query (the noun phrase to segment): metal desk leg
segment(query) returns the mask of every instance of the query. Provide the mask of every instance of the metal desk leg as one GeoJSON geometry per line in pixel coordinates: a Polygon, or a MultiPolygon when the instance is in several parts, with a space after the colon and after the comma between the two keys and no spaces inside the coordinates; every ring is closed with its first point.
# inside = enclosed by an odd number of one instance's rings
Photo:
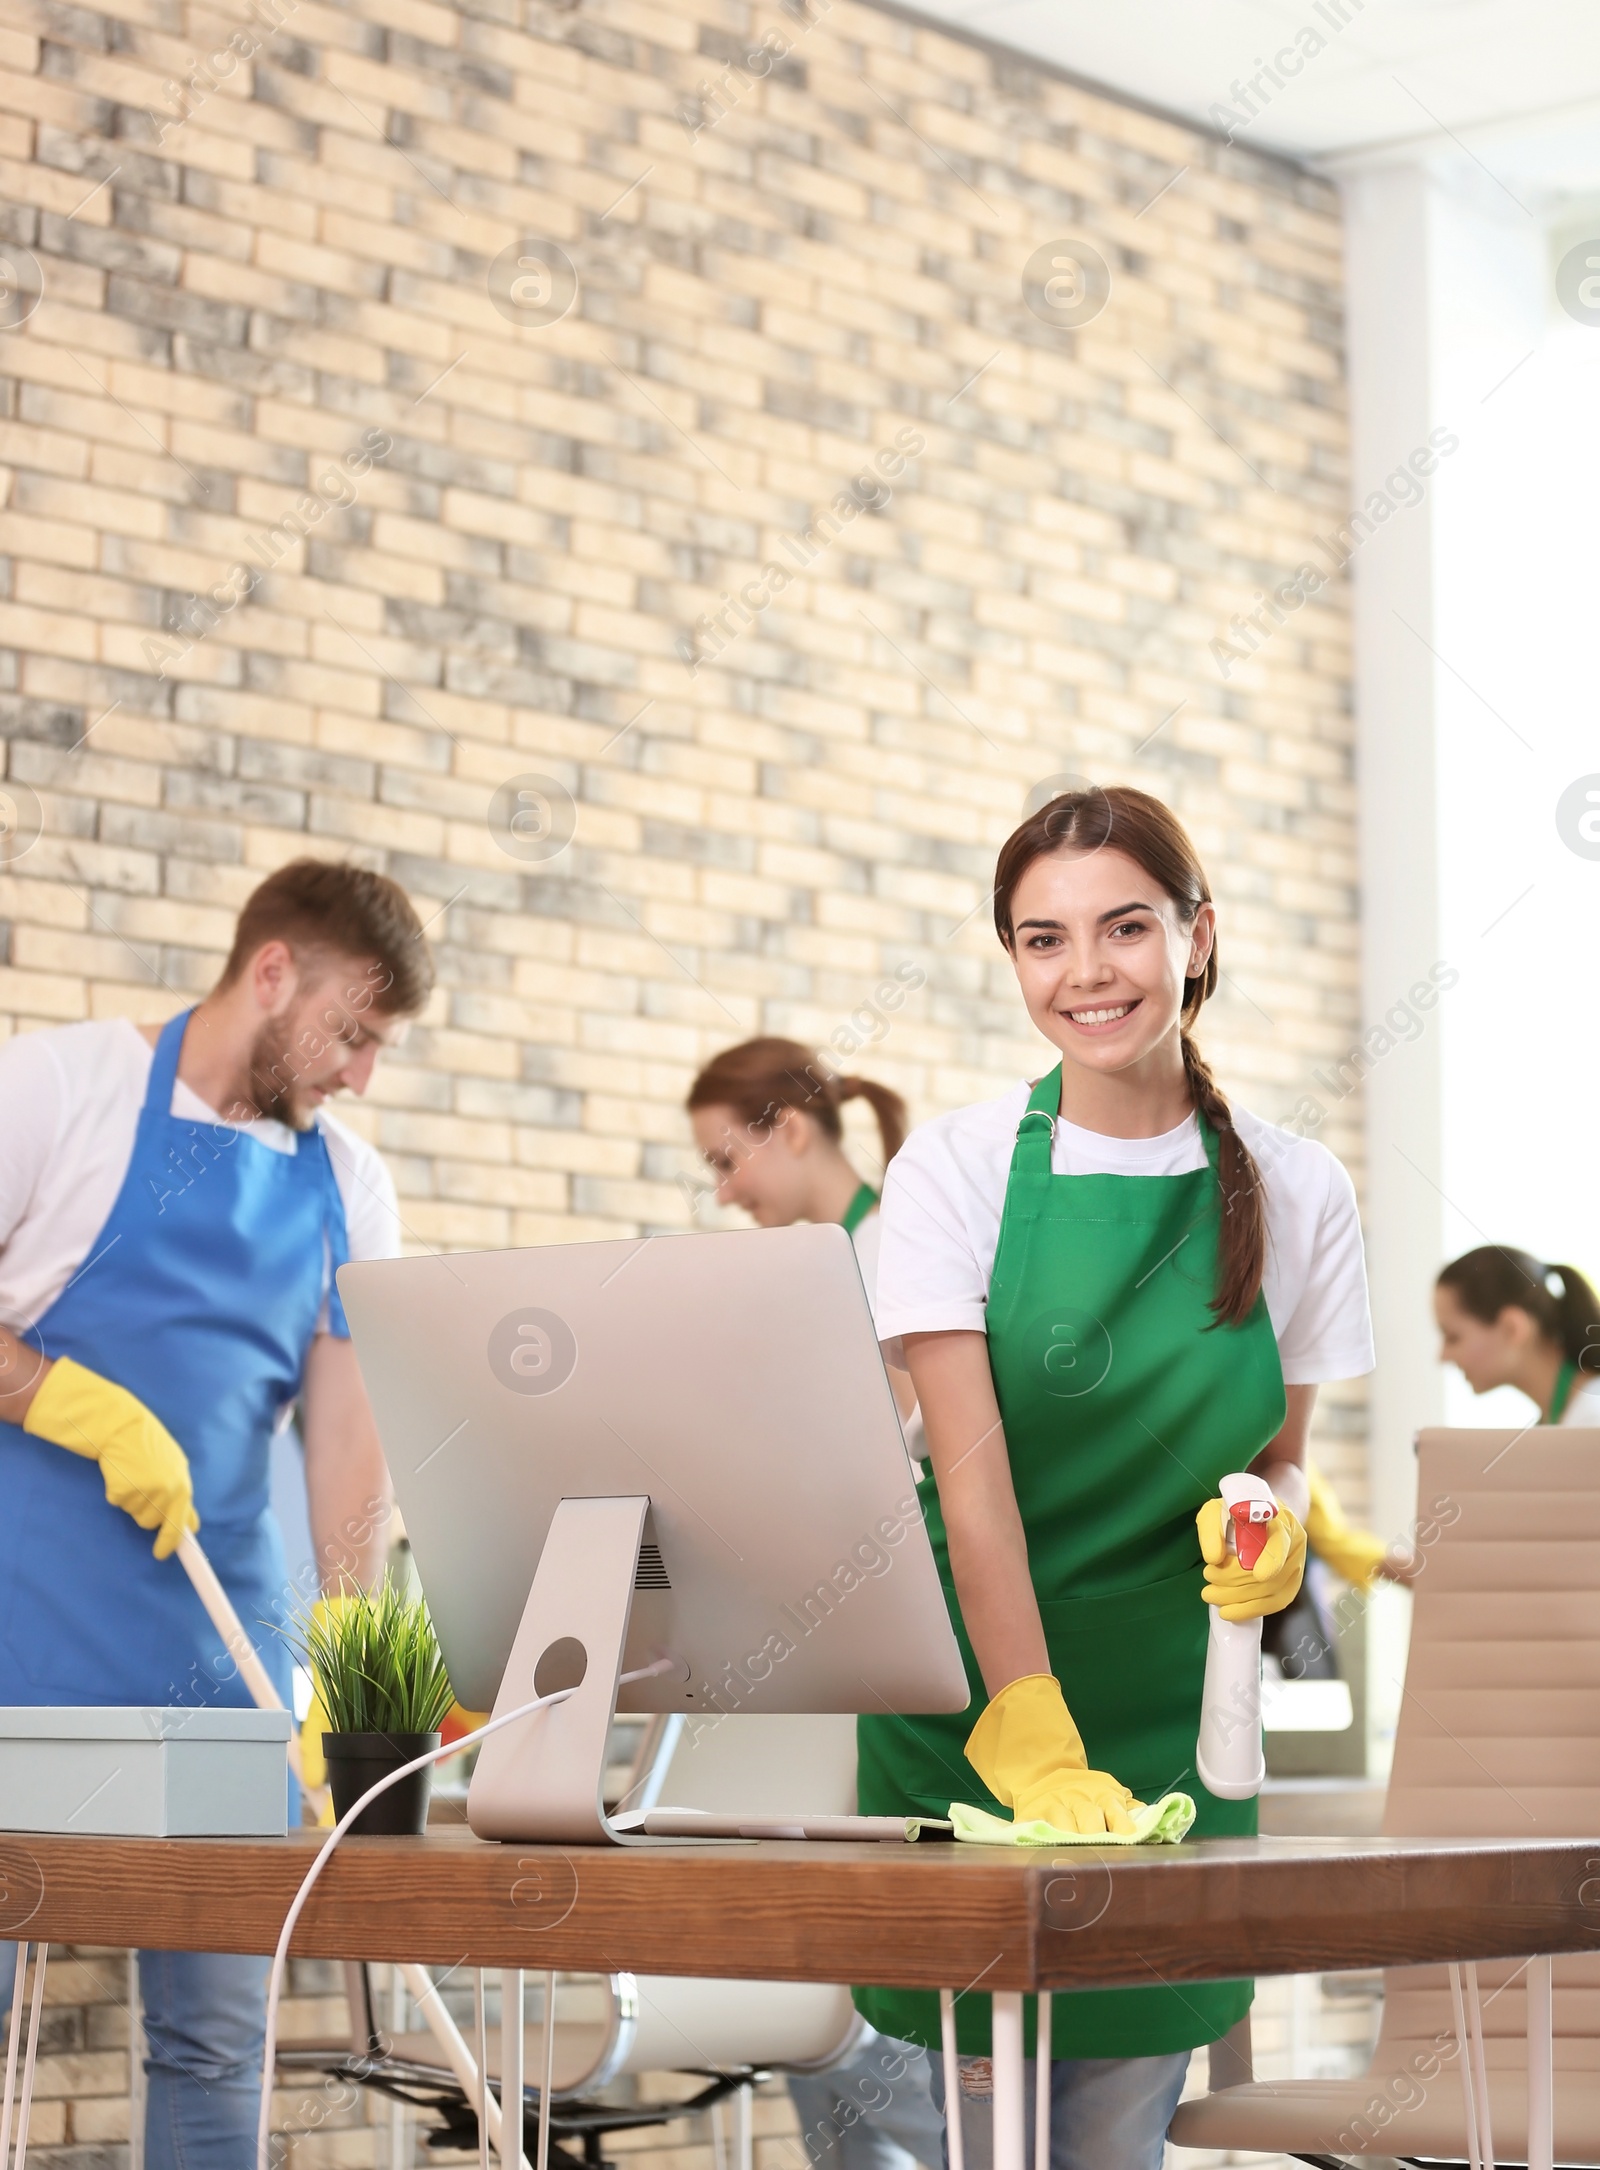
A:
{"type": "Polygon", "coordinates": [[[127,1954],[128,1969],[129,2060],[130,2064],[128,2170],[144,2170],[148,2084],[145,2063],[146,2039],[143,2024],[138,1950],[130,1949],[127,1954]]]}
{"type": "Polygon", "coordinates": [[[503,2170],[517,2170],[521,2147],[524,2088],[524,1974],[519,1968],[501,1971],[501,2120],[499,2153],[503,2170]]]}
{"type": "Polygon", "coordinates": [[[1528,2114],[1527,2155],[1528,2170],[1553,2170],[1553,1962],[1548,1955],[1531,1959],[1526,1975],[1527,2015],[1528,2114]]]}
{"type": "MultiPolygon", "coordinates": [[[[489,2141],[498,2153],[501,2141],[500,2107],[488,2087],[480,2088],[479,2063],[441,2001],[438,1987],[425,1967],[403,1963],[400,1972],[420,2014],[434,2035],[459,2082],[466,2101],[477,2104],[486,2099],[489,2141]]],[[[521,2157],[521,2170],[528,2170],[526,2156],[521,2157]]]]}
{"type": "Polygon", "coordinates": [[[475,1994],[474,2011],[477,2085],[475,2102],[478,2128],[479,2170],[490,2170],[490,2087],[487,2063],[486,1983],[484,1969],[475,1969],[475,1994]]]}
{"type": "Polygon", "coordinates": [[[539,2123],[537,2149],[538,2170],[548,2170],[550,2158],[555,2026],[555,2000],[556,1976],[554,1970],[547,1970],[544,1975],[543,2026],[541,2042],[541,2066],[539,2100],[539,2123]]]}
{"type": "Polygon", "coordinates": [[[29,1941],[19,1941],[15,1948],[16,1952],[3,2104],[0,2110],[0,2170],[4,2170],[9,2158],[24,1999],[24,1990],[30,1946],[29,1941]]]}
{"type": "Polygon", "coordinates": [[[1459,2054],[1469,2170],[1484,2170],[1479,2142],[1477,2089],[1466,2013],[1461,1964],[1452,1962],[1449,1967],[1455,2035],[1459,2054]]]}
{"type": "Polygon", "coordinates": [[[1036,2041],[1034,2170],[1050,2170],[1050,2130],[1052,2095],[1052,1992],[1040,1992],[1037,1997],[1036,2041]]]}
{"type": "Polygon", "coordinates": [[[992,1998],[993,2131],[993,2170],[1027,2170],[1026,2151],[1022,1992],[995,1991],[992,1998]]]}
{"type": "MultiPolygon", "coordinates": [[[[16,2170],[24,2170],[36,2065],[48,1949],[47,1943],[40,1942],[34,1946],[34,1983],[17,2118],[16,2170]]],[[[18,1971],[13,1990],[13,2025],[10,2056],[8,2060],[5,2126],[9,2144],[9,2111],[17,2019],[23,1995],[23,1967],[27,1946],[19,1946],[18,1971]]]]}
{"type": "Polygon", "coordinates": [[[1466,1963],[1463,1969],[1473,2066],[1478,2096],[1478,2133],[1484,2170],[1496,2170],[1492,2129],[1491,2102],[1487,2071],[1479,1987],[1476,1963],[1466,1963]]]}
{"type": "MultiPolygon", "coordinates": [[[[403,2100],[395,2098],[390,2105],[390,2138],[388,2170],[411,2170],[414,2150],[413,2128],[410,2123],[411,2112],[403,2100]]],[[[408,1992],[401,1968],[397,1965],[391,1968],[390,2035],[396,2039],[407,2031],[407,2010],[408,1992]]],[[[129,2170],[144,2170],[142,2162],[130,2163],[129,2170]]]]}
{"type": "Polygon", "coordinates": [[[734,2170],[754,2170],[753,2131],[753,2085],[747,2082],[739,2087],[734,2098],[735,2114],[734,2170]]]}
{"type": "Polygon", "coordinates": [[[941,2041],[945,2103],[946,2145],[949,2170],[965,2170],[962,2130],[962,2103],[954,2010],[954,1993],[949,1990],[940,1990],[941,2041]]]}

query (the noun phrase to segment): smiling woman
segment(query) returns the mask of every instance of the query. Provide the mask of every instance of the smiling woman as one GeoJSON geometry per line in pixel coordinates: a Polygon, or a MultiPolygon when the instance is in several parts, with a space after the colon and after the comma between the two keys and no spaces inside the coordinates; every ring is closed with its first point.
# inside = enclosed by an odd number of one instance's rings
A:
{"type": "MultiPolygon", "coordinates": [[[[937,1491],[927,1518],[974,1697],[964,1715],[861,1719],[859,1797],[863,1812],[946,1814],[952,1796],[1071,1832],[1130,1832],[1133,1810],[1175,1787],[1193,1792],[1202,1836],[1252,1832],[1256,1804],[1213,1797],[1195,1772],[1209,1602],[1242,1619],[1281,1611],[1297,1593],[1304,1560],[1304,1453],[1316,1383],[1369,1371],[1373,1362],[1359,1227],[1350,1179],[1326,1150],[1233,1109],[1197,1049],[1193,1027],[1218,978],[1217,914],[1203,870],[1180,823],[1149,795],[1121,788],[1061,794],[1014,832],[996,866],[995,923],[1032,1022],[1061,1058],[1039,1081],[915,1131],[888,1168],[875,1319],[891,1361],[903,1354],[920,1400],[937,1491]],[[1249,1571],[1223,1549],[1216,1495],[1223,1475],[1253,1467],[1273,1484],[1280,1505],[1273,1538],[1249,1571]]],[[[1098,2115],[1118,2139],[1101,2170],[1155,2170],[1191,2048],[1224,2035],[1250,2004],[1250,1983],[1152,1986],[1055,1997],[1053,2099],[1064,2124],[1098,2115]]],[[[915,1993],[862,1989],[857,2003],[884,2032],[932,2046],[940,2039],[934,2001],[915,1993]]],[[[982,1998],[957,2004],[959,2050],[983,2058],[991,2048],[982,1998]]]]}

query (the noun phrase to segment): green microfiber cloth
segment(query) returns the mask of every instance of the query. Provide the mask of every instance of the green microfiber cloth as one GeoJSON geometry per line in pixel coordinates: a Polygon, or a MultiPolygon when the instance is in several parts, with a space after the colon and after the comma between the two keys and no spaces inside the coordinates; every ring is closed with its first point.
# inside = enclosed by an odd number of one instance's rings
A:
{"type": "Polygon", "coordinates": [[[1149,1843],[1178,1843],[1192,1828],[1197,1813],[1192,1798],[1182,1792],[1171,1792],[1140,1810],[1132,1834],[1066,1832],[1039,1819],[1019,1825],[977,1808],[951,1803],[949,1825],[933,1819],[913,1819],[941,1836],[950,1828],[956,1840],[993,1845],[1050,1847],[1083,1846],[1127,1846],[1149,1843]]]}

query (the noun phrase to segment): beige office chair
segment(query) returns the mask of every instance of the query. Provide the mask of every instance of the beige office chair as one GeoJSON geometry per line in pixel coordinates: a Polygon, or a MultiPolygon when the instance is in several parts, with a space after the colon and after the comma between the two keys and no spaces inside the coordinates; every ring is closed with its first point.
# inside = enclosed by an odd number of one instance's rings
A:
{"type": "MultiPolygon", "coordinates": [[[[1521,1435],[1485,1430],[1423,1433],[1418,1451],[1421,1518],[1440,1528],[1416,1589],[1410,1652],[1383,1829],[1386,1836],[1596,1838],[1596,1954],[1554,1959],[1554,2160],[1560,2164],[1600,2164],[1600,1431],[1536,1428],[1521,1435]]],[[[1474,2150],[1455,1993],[1462,1991],[1470,2031],[1471,1984],[1444,1967],[1386,1970],[1383,2022],[1368,2074],[1358,2079],[1233,2085],[1179,2106],[1169,2136],[1177,2147],[1285,2153],[1316,2164],[1358,2154],[1406,2160],[1528,2162],[1528,1963],[1511,1961],[1479,1965],[1489,2121],[1474,2150]]]]}

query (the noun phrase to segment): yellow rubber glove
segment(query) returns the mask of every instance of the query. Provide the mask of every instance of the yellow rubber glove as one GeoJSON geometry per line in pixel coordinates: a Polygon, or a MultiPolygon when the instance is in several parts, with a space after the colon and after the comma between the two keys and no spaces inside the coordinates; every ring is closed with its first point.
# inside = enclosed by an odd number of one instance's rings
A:
{"type": "Polygon", "coordinates": [[[1038,1673],[1012,1682],[990,1701],[965,1745],[965,1755],[996,1799],[1012,1809],[1015,1823],[1042,1820],[1062,1830],[1084,1833],[1133,1831],[1133,1813],[1145,1806],[1108,1773],[1089,1770],[1081,1738],[1065,1703],[1059,1682],[1051,1675],[1038,1673]]]}
{"type": "Polygon", "coordinates": [[[129,1391],[66,1357],[55,1359],[24,1417],[23,1430],[100,1464],[107,1501],[127,1512],[141,1529],[158,1531],[153,1551],[157,1560],[170,1557],[185,1534],[199,1530],[189,1461],[180,1446],[153,1413],[129,1391]]]}
{"type": "Polygon", "coordinates": [[[1219,1606],[1222,1618],[1234,1623],[1255,1619],[1286,1609],[1298,1593],[1303,1581],[1307,1541],[1305,1530],[1290,1509],[1280,1503],[1265,1544],[1253,1568],[1245,1569],[1226,1542],[1230,1517],[1222,1499],[1213,1496],[1201,1508],[1195,1520],[1205,1563],[1204,1600],[1219,1606]]]}
{"type": "Polygon", "coordinates": [[[1387,1556],[1387,1545],[1374,1533],[1351,1526],[1331,1485],[1314,1464],[1308,1466],[1310,1501],[1304,1525],[1309,1548],[1336,1573],[1357,1588],[1366,1589],[1375,1581],[1387,1556]]]}

